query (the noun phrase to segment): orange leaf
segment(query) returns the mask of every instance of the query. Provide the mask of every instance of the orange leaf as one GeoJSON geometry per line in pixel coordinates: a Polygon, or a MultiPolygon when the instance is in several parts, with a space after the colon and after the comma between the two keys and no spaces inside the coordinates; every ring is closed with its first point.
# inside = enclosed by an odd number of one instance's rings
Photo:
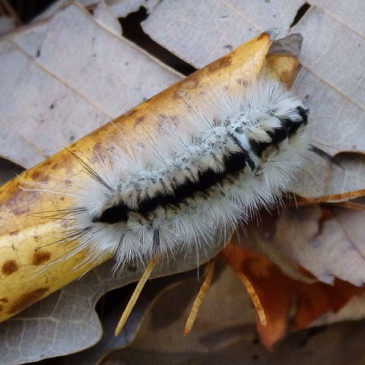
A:
{"type": "Polygon", "coordinates": [[[266,323],[258,318],[257,327],[263,342],[267,348],[272,349],[273,345],[283,337],[288,330],[299,330],[309,326],[322,315],[329,311],[336,313],[354,296],[364,292],[365,288],[360,288],[340,280],[336,280],[333,286],[323,283],[317,282],[309,284],[298,281],[288,277],[276,266],[263,256],[233,244],[228,244],[222,253],[239,278],[243,273],[251,284],[261,304],[266,323]]]}

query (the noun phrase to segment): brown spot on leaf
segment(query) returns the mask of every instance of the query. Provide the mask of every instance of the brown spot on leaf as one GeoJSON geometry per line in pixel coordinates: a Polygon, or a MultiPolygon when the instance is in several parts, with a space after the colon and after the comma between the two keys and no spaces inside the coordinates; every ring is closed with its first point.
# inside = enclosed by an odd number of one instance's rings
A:
{"type": "Polygon", "coordinates": [[[52,164],[52,160],[49,159],[43,162],[44,167],[45,166],[48,166],[52,164]]]}
{"type": "Polygon", "coordinates": [[[98,142],[94,145],[93,150],[93,154],[95,155],[99,155],[103,149],[101,144],[102,143],[98,142]]]}
{"type": "Polygon", "coordinates": [[[14,260],[9,260],[5,262],[2,267],[2,273],[5,275],[9,275],[17,271],[18,267],[18,265],[16,261],[14,260]]]}
{"type": "Polygon", "coordinates": [[[136,113],[138,111],[135,109],[133,109],[129,111],[124,114],[123,116],[128,117],[129,117],[136,113]]]}
{"type": "Polygon", "coordinates": [[[9,234],[14,236],[19,234],[19,230],[15,230],[16,231],[9,232],[11,233],[9,234]]]}
{"type": "Polygon", "coordinates": [[[34,251],[32,263],[34,265],[38,265],[42,264],[50,259],[51,255],[51,253],[47,251],[36,251],[35,253],[34,251]]]}
{"type": "Polygon", "coordinates": [[[243,79],[241,78],[237,80],[238,84],[242,85],[246,87],[250,84],[249,83],[246,79],[243,79]]]}
{"type": "MultiPolygon", "coordinates": [[[[18,181],[13,180],[14,184],[10,184],[4,185],[4,190],[6,187],[6,190],[2,191],[1,202],[1,209],[8,210],[13,214],[17,214],[23,211],[27,212],[31,204],[39,198],[40,192],[36,191],[25,191],[20,188],[25,185],[17,182],[18,181]]],[[[31,180],[25,175],[23,175],[24,180],[31,180]]]]}
{"type": "Polygon", "coordinates": [[[0,297],[0,302],[4,303],[8,303],[9,300],[7,299],[9,298],[3,297],[1,299],[0,297]]]}
{"type": "Polygon", "coordinates": [[[41,178],[43,182],[48,182],[50,178],[50,176],[48,172],[51,170],[57,170],[59,164],[52,159],[48,159],[43,163],[42,168],[48,173],[44,173],[40,174],[38,171],[35,175],[34,173],[33,177],[34,179],[38,179],[41,178]]]}
{"type": "Polygon", "coordinates": [[[135,122],[135,125],[139,125],[139,124],[143,123],[144,119],[145,121],[145,116],[141,116],[137,118],[135,122]]]}
{"type": "Polygon", "coordinates": [[[39,197],[39,192],[33,191],[24,191],[19,188],[20,185],[15,183],[7,189],[6,194],[1,194],[5,197],[1,202],[1,208],[6,209],[17,215],[27,212],[29,209],[29,205],[39,197]]]}
{"type": "Polygon", "coordinates": [[[42,171],[36,170],[32,175],[31,173],[31,178],[36,181],[39,182],[48,182],[50,177],[49,178],[49,174],[42,171]]]}
{"type": "Polygon", "coordinates": [[[223,68],[225,68],[231,65],[232,61],[231,55],[227,55],[216,61],[206,67],[207,71],[212,73],[219,70],[223,68]]]}
{"type": "Polygon", "coordinates": [[[178,93],[182,91],[180,90],[193,90],[197,88],[199,84],[200,80],[201,79],[196,78],[194,74],[192,75],[190,75],[187,79],[182,81],[181,84],[181,88],[174,93],[177,93],[179,96],[180,94],[178,93]]]}
{"type": "Polygon", "coordinates": [[[8,312],[10,315],[17,313],[33,304],[39,300],[49,289],[50,288],[45,287],[43,288],[39,288],[32,291],[24,294],[18,298],[10,308],[8,312]]]}

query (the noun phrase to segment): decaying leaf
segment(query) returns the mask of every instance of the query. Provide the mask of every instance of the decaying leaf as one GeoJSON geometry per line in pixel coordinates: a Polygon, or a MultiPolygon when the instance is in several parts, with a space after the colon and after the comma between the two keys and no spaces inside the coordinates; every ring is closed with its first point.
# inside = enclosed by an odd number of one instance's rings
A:
{"type": "Polygon", "coordinates": [[[365,268],[363,236],[364,228],[361,223],[364,219],[364,211],[331,207],[326,208],[316,205],[298,208],[287,208],[279,214],[261,214],[261,223],[258,227],[254,224],[249,225],[246,234],[240,234],[240,239],[244,246],[266,255],[289,276],[301,280],[306,280],[304,274],[297,270],[299,266],[305,269],[318,280],[331,284],[337,277],[360,287],[365,281],[365,268]]]}
{"type": "Polygon", "coordinates": [[[179,5],[179,11],[176,11],[176,1],[168,0],[160,3],[148,18],[142,24],[144,31],[153,39],[171,51],[197,68],[201,68],[207,63],[224,55],[229,50],[244,42],[246,37],[254,37],[259,30],[273,29],[280,27],[281,35],[287,34],[291,20],[302,3],[300,0],[271,2],[266,2],[264,10],[259,2],[229,0],[224,2],[216,0],[197,2],[193,0],[186,0],[179,5]],[[159,25],[164,22],[164,28],[159,25]]]}
{"type": "Polygon", "coordinates": [[[0,155],[26,168],[32,167],[71,143],[77,140],[126,111],[181,79],[179,75],[166,68],[138,50],[126,40],[100,25],[82,6],[75,3],[59,13],[48,21],[37,23],[19,32],[13,33],[0,41],[0,73],[3,86],[0,101],[1,114],[0,119],[0,155]],[[7,70],[17,64],[16,77],[7,70]],[[33,97],[38,93],[38,98],[33,97]]]}
{"type": "Polygon", "coordinates": [[[322,207],[317,205],[302,207],[288,208],[279,214],[261,214],[261,221],[259,225],[251,224],[246,232],[239,236],[238,245],[228,245],[222,252],[239,277],[245,275],[260,303],[263,313],[257,320],[259,332],[264,343],[270,348],[290,330],[303,329],[315,323],[322,323],[325,317],[327,321],[335,320],[337,313],[341,312],[337,319],[349,319],[348,313],[352,313],[350,318],[355,319],[363,316],[363,312],[357,310],[356,302],[363,303],[365,275],[364,244],[364,207],[359,203],[354,210],[350,204],[347,209],[333,206],[322,207]],[[346,310],[347,305],[353,309],[346,310]]]}
{"type": "Polygon", "coordinates": [[[286,275],[271,261],[258,253],[230,244],[224,248],[222,253],[237,274],[243,273],[250,281],[261,303],[264,312],[265,322],[257,321],[258,330],[265,345],[270,348],[290,330],[299,330],[309,326],[322,315],[330,311],[336,313],[349,302],[352,297],[365,293],[363,289],[337,279],[330,285],[320,282],[307,284],[291,278],[286,275]]]}

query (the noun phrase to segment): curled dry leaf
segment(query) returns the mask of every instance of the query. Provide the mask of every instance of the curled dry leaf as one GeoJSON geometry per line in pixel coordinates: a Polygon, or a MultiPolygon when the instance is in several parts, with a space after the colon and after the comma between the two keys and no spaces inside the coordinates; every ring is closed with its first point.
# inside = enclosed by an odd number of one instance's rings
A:
{"type": "Polygon", "coordinates": [[[308,327],[322,315],[330,311],[336,313],[351,300],[353,296],[363,293],[364,289],[352,285],[337,278],[331,286],[320,282],[309,284],[288,277],[271,261],[259,254],[230,243],[222,252],[227,261],[237,274],[244,274],[250,282],[255,291],[255,295],[259,298],[264,313],[265,323],[257,319],[257,327],[263,342],[269,349],[290,330],[298,330],[308,327]]]}
{"type": "MultiPolygon", "coordinates": [[[[308,156],[310,161],[307,169],[303,170],[298,179],[301,183],[296,187],[296,191],[300,196],[309,197],[317,197],[364,189],[364,161],[363,156],[365,149],[364,127],[365,123],[363,77],[361,66],[364,62],[364,52],[365,40],[361,33],[352,31],[354,20],[346,24],[337,19],[343,19],[345,12],[338,9],[346,7],[339,1],[330,4],[320,1],[314,1],[309,11],[292,30],[301,33],[304,39],[301,55],[301,62],[304,66],[303,78],[298,87],[299,91],[308,96],[307,104],[310,109],[313,122],[309,126],[310,137],[314,144],[336,158],[343,168],[336,166],[314,156],[308,156]],[[342,155],[351,152],[351,159],[342,160],[342,155]],[[341,16],[336,15],[341,11],[341,16]],[[334,6],[336,10],[330,9],[334,6]]],[[[355,18],[359,10],[356,6],[351,9],[347,9],[347,14],[352,13],[355,18]]]]}
{"type": "Polygon", "coordinates": [[[241,246],[230,244],[223,251],[223,255],[240,278],[244,274],[254,291],[253,299],[254,304],[257,296],[263,312],[257,320],[259,333],[265,345],[270,348],[290,330],[297,330],[325,321],[357,319],[363,315],[353,303],[363,302],[365,275],[364,221],[365,213],[362,203],[355,203],[356,211],[350,203],[346,209],[337,207],[335,205],[324,207],[317,205],[302,207],[288,208],[279,214],[262,214],[260,225],[249,224],[247,232],[239,235],[238,241],[241,246]]]}
{"type": "MultiPolygon", "coordinates": [[[[62,238],[62,227],[59,221],[44,216],[44,212],[54,212],[69,208],[73,205],[70,197],[48,194],[40,191],[26,190],[27,183],[47,183],[47,189],[60,191],[59,187],[72,185],[72,178],[84,169],[73,153],[96,164],[100,163],[98,158],[107,148],[105,142],[121,141],[118,132],[127,140],[132,140],[137,136],[141,139],[148,124],[149,130],[158,129],[159,115],[173,116],[185,114],[187,106],[184,99],[199,100],[200,93],[214,85],[235,87],[249,82],[257,77],[272,41],[268,33],[263,33],[200,71],[195,73],[96,131],[65,149],[1,187],[0,192],[0,204],[2,208],[0,215],[1,227],[0,246],[1,274],[0,299],[2,303],[0,315],[1,320],[5,319],[65,285],[90,269],[89,264],[77,269],[77,265],[86,256],[84,251],[67,258],[67,254],[77,243],[66,246],[56,242],[62,238]],[[47,270],[37,271],[41,266],[47,270]]],[[[166,272],[180,272],[196,266],[197,262],[189,263],[182,259],[173,270],[169,268],[166,272]]],[[[211,247],[206,255],[202,254],[201,259],[206,260],[218,251],[223,243],[219,242],[216,247],[211,247]]],[[[161,275],[163,269],[157,268],[156,275],[161,275]]]]}
{"type": "Polygon", "coordinates": [[[297,263],[308,271],[320,281],[332,284],[338,278],[357,286],[362,286],[365,281],[365,247],[363,239],[365,231],[363,226],[365,211],[355,211],[351,209],[342,209],[334,207],[325,207],[313,206],[299,209],[289,209],[282,214],[275,223],[275,233],[270,237],[264,238],[265,243],[261,242],[260,247],[270,246],[280,254],[282,261],[297,263]]]}

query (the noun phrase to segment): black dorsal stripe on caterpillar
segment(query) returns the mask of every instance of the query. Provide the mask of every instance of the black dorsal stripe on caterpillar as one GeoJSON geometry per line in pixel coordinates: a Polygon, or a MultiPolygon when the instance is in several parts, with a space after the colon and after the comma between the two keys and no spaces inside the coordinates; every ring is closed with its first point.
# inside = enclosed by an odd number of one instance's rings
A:
{"type": "Polygon", "coordinates": [[[95,167],[88,162],[82,162],[89,177],[78,190],[70,192],[74,197],[74,207],[65,211],[62,218],[67,222],[63,242],[71,241],[77,238],[79,242],[76,251],[88,247],[90,261],[97,262],[101,256],[116,255],[115,269],[129,263],[141,260],[145,262],[157,255],[163,255],[185,249],[197,249],[205,244],[209,244],[214,237],[224,237],[241,222],[247,220],[255,209],[274,203],[284,191],[290,190],[296,173],[303,163],[303,154],[309,147],[305,132],[309,112],[302,101],[276,81],[261,78],[253,83],[231,101],[228,91],[226,95],[212,93],[206,96],[210,101],[211,108],[201,113],[191,106],[191,114],[178,121],[161,117],[159,133],[147,143],[112,145],[108,148],[108,155],[99,158],[104,162],[95,167]]]}

